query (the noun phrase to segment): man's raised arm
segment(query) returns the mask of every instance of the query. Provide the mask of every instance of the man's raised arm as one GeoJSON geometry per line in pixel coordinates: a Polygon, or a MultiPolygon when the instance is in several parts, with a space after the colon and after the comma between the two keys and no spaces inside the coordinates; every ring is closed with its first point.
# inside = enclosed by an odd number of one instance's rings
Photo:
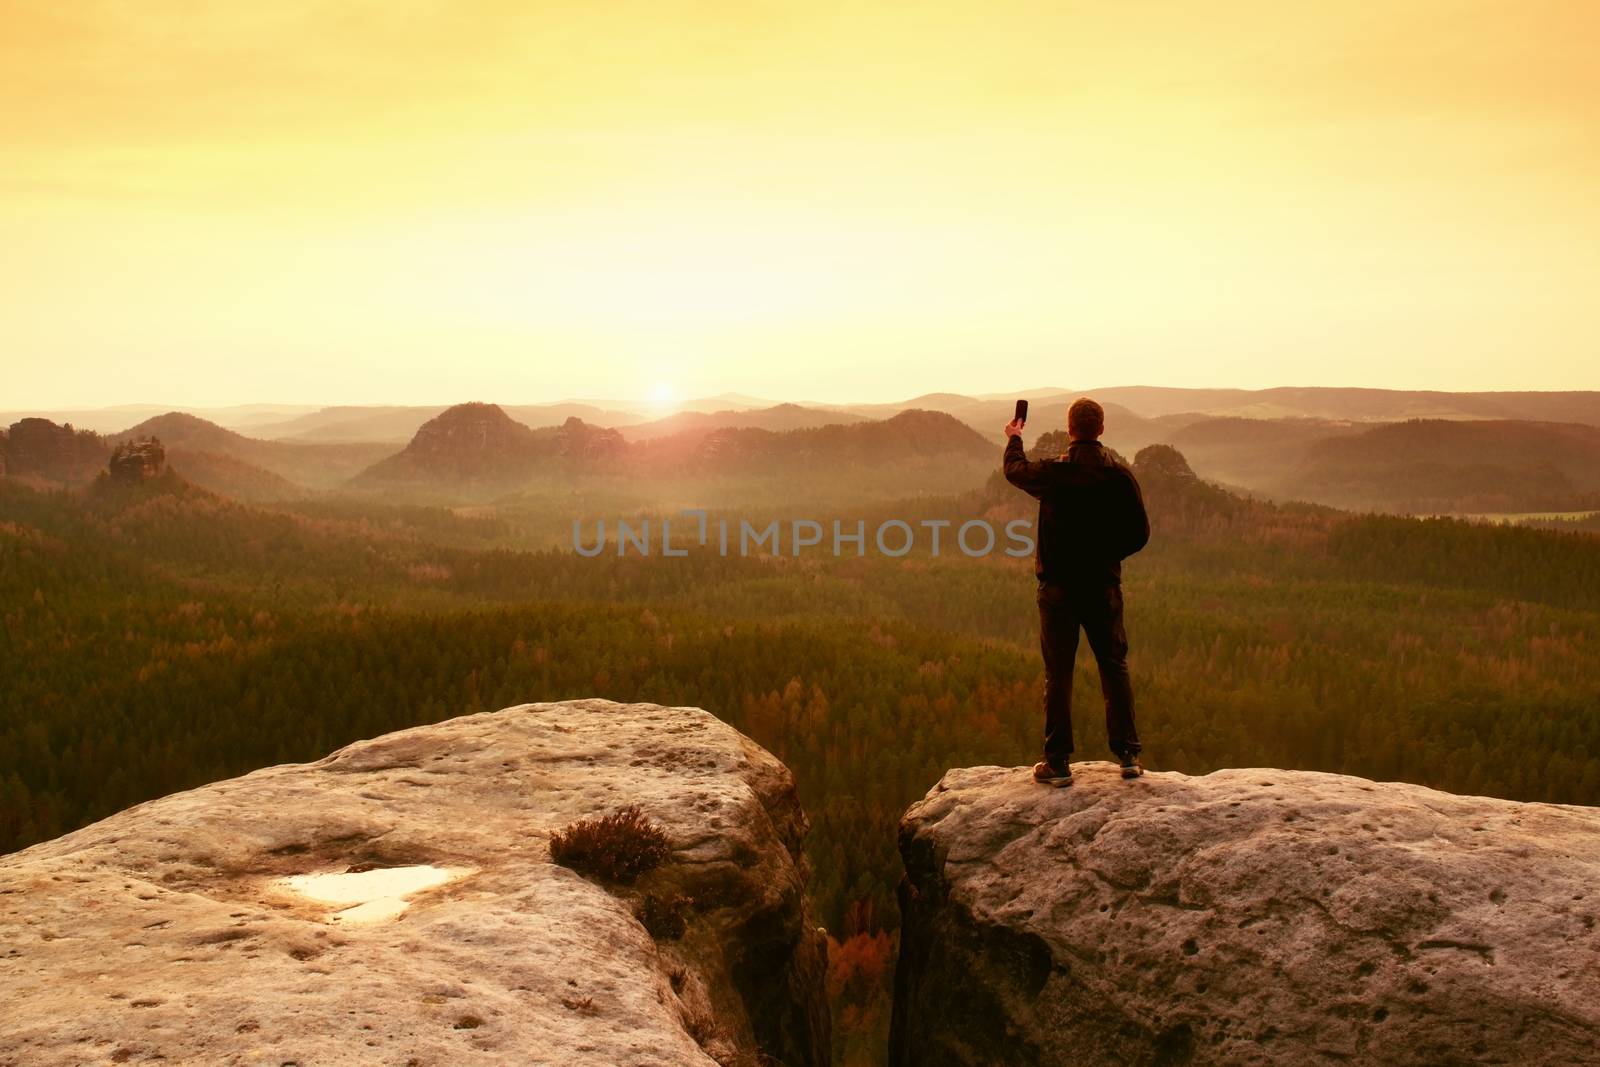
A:
{"type": "Polygon", "coordinates": [[[1003,472],[1008,482],[1037,498],[1042,495],[1045,482],[1045,472],[1043,463],[1028,460],[1024,450],[1021,434],[1022,425],[1014,420],[1006,426],[1007,443],[1003,455],[1003,472]]]}

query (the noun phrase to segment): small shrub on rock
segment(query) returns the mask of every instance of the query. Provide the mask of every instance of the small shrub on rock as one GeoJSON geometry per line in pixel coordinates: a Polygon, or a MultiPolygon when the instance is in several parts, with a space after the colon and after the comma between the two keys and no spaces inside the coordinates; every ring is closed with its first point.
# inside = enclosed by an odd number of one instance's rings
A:
{"type": "Polygon", "coordinates": [[[670,851],[664,831],[635,804],[603,817],[579,820],[551,835],[550,848],[553,861],[585,874],[594,875],[619,883],[630,884],[665,861],[670,851]]]}
{"type": "Polygon", "coordinates": [[[658,940],[678,940],[686,932],[688,914],[693,902],[692,898],[684,895],[672,893],[665,894],[647,893],[635,907],[635,915],[650,934],[658,940]]]}

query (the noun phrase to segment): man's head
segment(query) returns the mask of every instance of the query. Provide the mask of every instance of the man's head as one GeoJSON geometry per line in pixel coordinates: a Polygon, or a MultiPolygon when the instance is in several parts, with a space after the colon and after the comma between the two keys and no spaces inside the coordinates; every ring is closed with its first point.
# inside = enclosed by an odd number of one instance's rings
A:
{"type": "Polygon", "coordinates": [[[1084,396],[1073,402],[1068,411],[1068,432],[1070,440],[1079,441],[1089,441],[1098,440],[1104,430],[1104,411],[1100,404],[1084,396]]]}

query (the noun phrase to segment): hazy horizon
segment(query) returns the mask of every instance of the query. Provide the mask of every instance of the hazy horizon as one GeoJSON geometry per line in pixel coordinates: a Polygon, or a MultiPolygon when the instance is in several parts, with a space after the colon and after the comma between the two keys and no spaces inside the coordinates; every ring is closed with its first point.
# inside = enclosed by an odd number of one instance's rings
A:
{"type": "Polygon", "coordinates": [[[688,410],[708,410],[702,405],[725,401],[733,408],[794,404],[817,407],[890,406],[937,394],[958,395],[974,399],[1035,398],[1048,395],[1075,394],[1093,397],[1098,392],[1132,389],[1165,389],[1196,392],[1231,391],[1257,393],[1280,389],[1307,390],[1364,390],[1379,392],[1455,394],[1494,393],[1582,393],[1600,391],[1592,389],[1455,389],[1449,388],[1399,389],[1358,385],[1344,386],[1289,384],[1249,387],[1228,385],[1174,386],[1132,383],[1081,388],[1041,386],[967,392],[945,388],[931,388],[894,396],[854,396],[823,400],[813,397],[758,396],[731,389],[706,394],[662,396],[564,396],[549,398],[482,396],[447,396],[402,401],[374,400],[241,400],[183,403],[154,400],[128,400],[109,404],[67,403],[0,406],[0,413],[15,415],[85,412],[141,412],[154,409],[173,411],[238,411],[247,409],[313,411],[336,408],[390,408],[450,407],[467,403],[490,403],[506,407],[545,407],[563,405],[584,405],[661,416],[688,410]]]}

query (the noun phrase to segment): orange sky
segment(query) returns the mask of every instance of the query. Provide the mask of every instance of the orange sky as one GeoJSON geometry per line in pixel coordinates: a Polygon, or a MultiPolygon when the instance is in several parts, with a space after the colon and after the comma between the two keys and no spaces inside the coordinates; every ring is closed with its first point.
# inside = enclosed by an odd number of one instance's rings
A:
{"type": "Polygon", "coordinates": [[[142,402],[436,402],[738,391],[777,398],[889,400],[935,389],[987,392],[1027,386],[1357,384],[1418,388],[1600,388],[1600,5],[1584,2],[1208,3],[870,3],[577,2],[0,0],[0,409],[142,402]]]}

